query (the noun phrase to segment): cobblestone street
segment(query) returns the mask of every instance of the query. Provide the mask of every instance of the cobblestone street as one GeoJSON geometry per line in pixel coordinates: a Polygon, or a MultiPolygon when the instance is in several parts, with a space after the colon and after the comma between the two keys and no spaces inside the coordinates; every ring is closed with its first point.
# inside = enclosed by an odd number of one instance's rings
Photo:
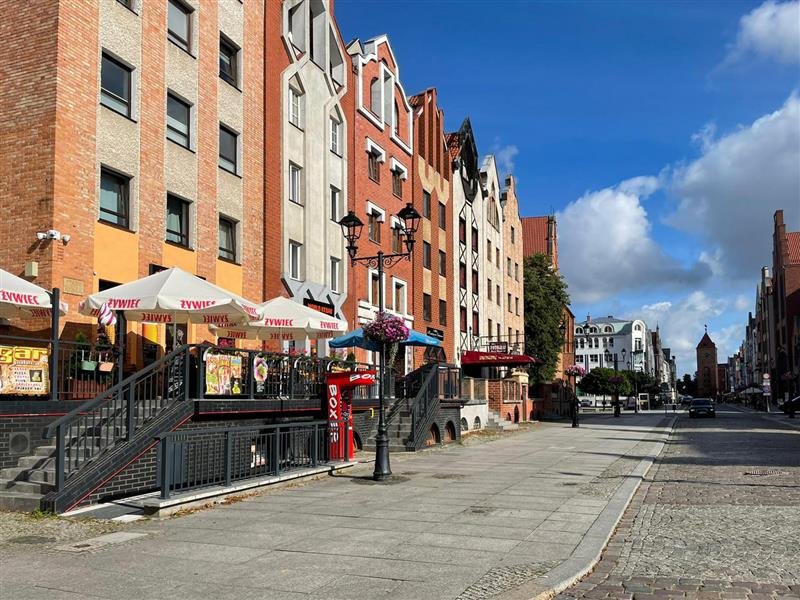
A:
{"type": "Polygon", "coordinates": [[[800,546],[800,465],[800,430],[785,424],[785,417],[765,416],[722,406],[716,419],[692,419],[682,416],[664,450],[630,504],[594,572],[559,596],[559,600],[578,598],[652,598],[741,599],[800,598],[800,566],[797,559],[800,546]]]}

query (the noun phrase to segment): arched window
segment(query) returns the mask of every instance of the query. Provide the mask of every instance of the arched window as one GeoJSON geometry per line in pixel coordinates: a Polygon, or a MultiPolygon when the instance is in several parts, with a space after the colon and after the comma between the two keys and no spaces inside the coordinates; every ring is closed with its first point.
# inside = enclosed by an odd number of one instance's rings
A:
{"type": "Polygon", "coordinates": [[[577,327],[575,332],[577,336],[578,335],[582,335],[583,333],[583,329],[581,327],[577,327]]]}
{"type": "Polygon", "coordinates": [[[612,327],[610,326],[606,326],[604,330],[607,333],[612,333],[613,331],[612,327]]]}
{"type": "Polygon", "coordinates": [[[642,328],[640,324],[636,324],[634,328],[635,331],[642,331],[642,328]]]}
{"type": "Polygon", "coordinates": [[[381,91],[379,79],[376,77],[371,80],[370,87],[370,109],[374,114],[379,115],[379,111],[381,106],[381,91]]]}
{"type": "Polygon", "coordinates": [[[399,136],[399,109],[397,101],[395,101],[393,107],[393,130],[395,136],[399,136]]]}

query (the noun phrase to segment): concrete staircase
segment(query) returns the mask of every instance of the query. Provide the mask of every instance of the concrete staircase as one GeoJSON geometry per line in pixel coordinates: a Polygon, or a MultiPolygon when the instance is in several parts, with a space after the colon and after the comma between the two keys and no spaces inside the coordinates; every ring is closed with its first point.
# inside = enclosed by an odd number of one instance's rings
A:
{"type": "MultiPolygon", "coordinates": [[[[407,451],[407,443],[412,434],[412,420],[410,412],[404,407],[398,409],[388,420],[387,429],[389,437],[389,444],[390,452],[403,452],[407,451]]],[[[375,447],[375,439],[377,435],[377,421],[376,428],[372,430],[370,436],[366,441],[364,445],[364,450],[374,451],[375,447]]]]}
{"type": "Polygon", "coordinates": [[[40,508],[41,498],[55,487],[55,446],[41,446],[36,448],[33,455],[19,457],[17,467],[7,468],[0,470],[0,509],[16,511],[32,511],[40,508]]]}
{"type": "Polygon", "coordinates": [[[498,412],[492,410],[488,410],[489,417],[484,429],[498,432],[511,431],[519,429],[519,425],[503,418],[498,412]]]}

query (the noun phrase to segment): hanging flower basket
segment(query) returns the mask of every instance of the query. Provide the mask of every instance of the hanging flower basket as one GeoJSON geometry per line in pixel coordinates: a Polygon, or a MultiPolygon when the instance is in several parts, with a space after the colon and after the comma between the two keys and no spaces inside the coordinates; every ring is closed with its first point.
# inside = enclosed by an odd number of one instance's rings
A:
{"type": "Polygon", "coordinates": [[[363,327],[364,335],[366,339],[380,344],[384,347],[388,345],[389,349],[387,360],[387,368],[392,366],[398,350],[399,343],[406,340],[410,333],[402,318],[383,312],[379,312],[374,320],[363,327]]]}
{"type": "Polygon", "coordinates": [[[573,376],[579,376],[581,377],[585,375],[586,371],[583,366],[576,364],[569,367],[565,370],[565,375],[572,377],[573,376]]]}

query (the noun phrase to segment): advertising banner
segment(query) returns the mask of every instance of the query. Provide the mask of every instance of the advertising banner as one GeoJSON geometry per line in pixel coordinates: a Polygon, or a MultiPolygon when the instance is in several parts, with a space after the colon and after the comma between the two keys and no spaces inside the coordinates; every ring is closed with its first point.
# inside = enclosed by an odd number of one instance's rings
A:
{"type": "Polygon", "coordinates": [[[242,356],[233,354],[226,354],[208,353],[205,357],[205,369],[206,395],[234,395],[242,393],[242,356]]]}
{"type": "Polygon", "coordinates": [[[0,346],[0,394],[39,395],[46,395],[49,390],[49,350],[45,348],[14,346],[0,346]]]}

